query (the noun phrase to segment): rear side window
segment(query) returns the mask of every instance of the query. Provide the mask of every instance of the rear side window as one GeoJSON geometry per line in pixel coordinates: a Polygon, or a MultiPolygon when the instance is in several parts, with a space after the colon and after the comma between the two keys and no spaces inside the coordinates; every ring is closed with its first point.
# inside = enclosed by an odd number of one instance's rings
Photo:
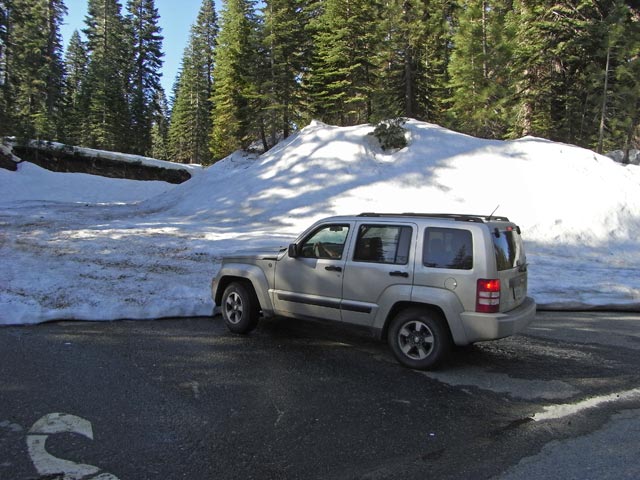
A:
{"type": "Polygon", "coordinates": [[[408,263],[411,240],[412,230],[411,226],[387,225],[361,225],[358,231],[358,236],[353,261],[405,265],[408,263]]]}
{"type": "Polygon", "coordinates": [[[467,270],[473,269],[473,250],[472,235],[470,230],[442,228],[426,228],[425,233],[423,259],[423,264],[428,267],[435,268],[467,270]]]}
{"type": "Polygon", "coordinates": [[[498,236],[492,233],[498,271],[508,270],[517,267],[523,254],[522,241],[520,235],[514,229],[508,229],[503,231],[498,231],[498,236]]]}

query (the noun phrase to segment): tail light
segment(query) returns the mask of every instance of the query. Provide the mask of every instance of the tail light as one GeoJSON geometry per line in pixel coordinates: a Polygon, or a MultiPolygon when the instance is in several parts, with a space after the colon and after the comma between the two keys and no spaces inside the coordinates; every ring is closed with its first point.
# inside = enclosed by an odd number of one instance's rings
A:
{"type": "Polygon", "coordinates": [[[477,282],[477,293],[476,312],[483,313],[495,313],[499,312],[500,304],[500,290],[501,288],[499,279],[479,279],[477,282]]]}

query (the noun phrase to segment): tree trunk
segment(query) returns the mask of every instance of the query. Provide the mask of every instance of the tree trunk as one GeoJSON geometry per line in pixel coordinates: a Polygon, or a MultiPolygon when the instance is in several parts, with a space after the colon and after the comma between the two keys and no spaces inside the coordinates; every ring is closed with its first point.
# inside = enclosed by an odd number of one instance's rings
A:
{"type": "Polygon", "coordinates": [[[637,97],[635,104],[635,113],[633,116],[628,129],[626,133],[624,149],[624,154],[622,162],[625,164],[630,164],[630,151],[632,148],[634,131],[637,129],[640,124],[640,97],[637,97]]]}
{"type": "Polygon", "coordinates": [[[607,50],[606,64],[605,69],[605,73],[602,104],[600,120],[598,140],[597,153],[602,154],[603,152],[603,146],[605,125],[608,96],[608,85],[610,62],[611,45],[609,43],[607,50]]]}
{"type": "Polygon", "coordinates": [[[482,43],[483,57],[482,61],[483,69],[483,79],[486,81],[488,78],[488,67],[487,62],[488,58],[487,39],[487,23],[486,14],[487,8],[486,1],[482,1],[482,43]]]}

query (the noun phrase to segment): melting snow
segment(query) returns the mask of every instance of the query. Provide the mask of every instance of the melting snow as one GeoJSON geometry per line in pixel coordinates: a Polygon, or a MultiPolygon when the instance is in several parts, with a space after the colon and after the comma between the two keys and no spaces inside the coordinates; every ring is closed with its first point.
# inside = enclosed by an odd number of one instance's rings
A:
{"type": "Polygon", "coordinates": [[[530,268],[530,292],[539,304],[561,308],[582,308],[595,306],[640,308],[640,251],[637,240],[640,229],[640,167],[622,165],[586,149],[529,137],[513,141],[484,141],[419,121],[408,121],[409,146],[393,153],[382,152],[371,135],[372,126],[334,127],[315,122],[259,157],[237,152],[180,185],[104,178],[80,174],[50,172],[28,163],[20,163],[18,172],[0,171],[0,324],[36,323],[54,319],[108,320],[126,318],[209,315],[213,308],[209,288],[223,254],[240,249],[286,244],[314,221],[327,215],[365,212],[442,212],[488,214],[494,211],[518,223],[523,231],[530,268]]]}

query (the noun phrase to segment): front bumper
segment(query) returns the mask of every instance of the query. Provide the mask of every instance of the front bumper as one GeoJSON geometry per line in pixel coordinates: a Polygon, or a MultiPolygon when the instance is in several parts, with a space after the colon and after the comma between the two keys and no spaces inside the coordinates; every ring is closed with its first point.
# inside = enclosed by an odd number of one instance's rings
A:
{"type": "Polygon", "coordinates": [[[508,312],[495,314],[485,314],[473,312],[467,312],[460,314],[467,339],[467,343],[471,343],[488,340],[493,340],[513,335],[525,329],[535,316],[536,310],[536,304],[533,298],[527,297],[523,303],[518,307],[508,312]]]}

